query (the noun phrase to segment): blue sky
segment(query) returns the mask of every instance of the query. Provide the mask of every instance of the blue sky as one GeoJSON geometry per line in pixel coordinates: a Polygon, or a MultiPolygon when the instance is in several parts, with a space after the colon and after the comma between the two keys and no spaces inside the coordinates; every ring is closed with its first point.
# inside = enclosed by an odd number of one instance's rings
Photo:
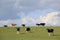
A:
{"type": "Polygon", "coordinates": [[[3,26],[5,24],[10,25],[12,23],[16,23],[17,25],[18,26],[19,26],[24,23],[25,24],[28,26],[32,26],[33,24],[33,27],[36,23],[40,23],[43,22],[47,24],[45,25],[54,26],[60,26],[60,22],[59,24],[60,18],[60,0],[0,0],[0,26],[3,26]]]}

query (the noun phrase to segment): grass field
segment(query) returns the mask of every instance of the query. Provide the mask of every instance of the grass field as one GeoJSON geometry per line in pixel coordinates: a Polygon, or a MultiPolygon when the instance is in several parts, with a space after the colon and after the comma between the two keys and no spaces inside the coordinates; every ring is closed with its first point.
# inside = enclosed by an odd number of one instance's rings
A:
{"type": "Polygon", "coordinates": [[[30,32],[26,33],[27,32],[23,29],[26,29],[23,27],[19,28],[21,29],[19,34],[17,35],[16,31],[16,27],[0,27],[0,40],[60,40],[60,27],[29,27],[31,28],[31,32],[29,33],[30,32]],[[54,32],[55,36],[51,36],[49,37],[46,29],[48,28],[53,28],[54,30],[54,32]]]}

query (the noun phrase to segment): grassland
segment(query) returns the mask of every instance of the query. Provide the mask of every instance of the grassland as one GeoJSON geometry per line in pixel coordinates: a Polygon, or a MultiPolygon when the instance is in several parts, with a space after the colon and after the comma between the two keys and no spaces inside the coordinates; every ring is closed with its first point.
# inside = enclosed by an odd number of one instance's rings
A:
{"type": "Polygon", "coordinates": [[[16,28],[18,27],[0,27],[0,40],[60,40],[60,27],[29,27],[31,28],[31,32],[27,32],[27,34],[24,27],[19,28],[21,29],[19,34],[16,33],[16,28]],[[48,28],[53,28],[54,30],[54,32],[55,36],[51,36],[49,37],[46,29],[48,28]]]}

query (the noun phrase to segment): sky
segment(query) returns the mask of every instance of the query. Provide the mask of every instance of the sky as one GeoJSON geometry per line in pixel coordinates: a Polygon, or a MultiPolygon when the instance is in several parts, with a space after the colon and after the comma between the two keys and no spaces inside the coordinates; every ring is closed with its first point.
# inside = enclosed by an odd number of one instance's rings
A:
{"type": "Polygon", "coordinates": [[[0,26],[6,25],[10,25],[9,26],[13,23],[18,25],[16,26],[21,26],[21,24],[26,24],[26,26],[35,26],[37,22],[38,23],[46,23],[46,26],[60,26],[60,0],[0,0],[0,26]]]}

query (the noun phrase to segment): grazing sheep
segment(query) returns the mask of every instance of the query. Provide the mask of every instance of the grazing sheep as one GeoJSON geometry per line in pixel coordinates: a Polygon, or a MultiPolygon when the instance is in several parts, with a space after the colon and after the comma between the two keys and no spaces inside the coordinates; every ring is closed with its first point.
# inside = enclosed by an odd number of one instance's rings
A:
{"type": "Polygon", "coordinates": [[[6,25],[4,25],[4,27],[9,27],[6,25]]]}
{"type": "Polygon", "coordinates": [[[47,29],[49,37],[51,34],[54,36],[54,29],[47,29]]]}
{"type": "Polygon", "coordinates": [[[17,34],[19,34],[20,28],[17,28],[17,34]]]}
{"type": "Polygon", "coordinates": [[[22,24],[23,27],[25,27],[25,24],[22,24]]]}
{"type": "Polygon", "coordinates": [[[46,23],[42,23],[38,24],[35,25],[39,26],[44,26],[45,24],[46,23]]]}
{"type": "Polygon", "coordinates": [[[28,26],[26,29],[25,27],[26,32],[30,32],[30,28],[28,26]]]}

